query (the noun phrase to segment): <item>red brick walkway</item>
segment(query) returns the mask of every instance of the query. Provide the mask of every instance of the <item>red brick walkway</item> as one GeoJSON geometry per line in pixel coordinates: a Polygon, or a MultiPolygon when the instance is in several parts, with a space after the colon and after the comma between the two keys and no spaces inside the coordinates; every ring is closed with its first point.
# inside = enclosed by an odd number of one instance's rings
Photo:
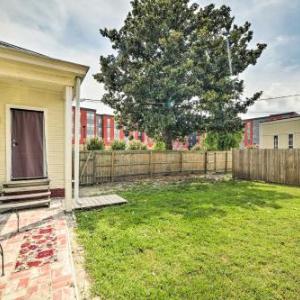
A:
{"type": "Polygon", "coordinates": [[[71,253],[69,245],[69,238],[67,224],[67,220],[61,209],[60,201],[55,200],[52,204],[50,208],[45,208],[29,210],[20,212],[20,233],[16,233],[17,227],[17,219],[15,214],[4,215],[0,216],[0,238],[5,254],[5,276],[0,278],[0,299],[7,300],[52,299],[62,300],[75,299],[75,278],[73,269],[71,253]],[[25,230],[29,230],[33,228],[46,226],[51,222],[55,230],[57,237],[57,261],[40,267],[31,267],[30,269],[14,273],[16,260],[18,256],[25,230]],[[46,220],[50,217],[53,217],[54,221],[46,220]]]}

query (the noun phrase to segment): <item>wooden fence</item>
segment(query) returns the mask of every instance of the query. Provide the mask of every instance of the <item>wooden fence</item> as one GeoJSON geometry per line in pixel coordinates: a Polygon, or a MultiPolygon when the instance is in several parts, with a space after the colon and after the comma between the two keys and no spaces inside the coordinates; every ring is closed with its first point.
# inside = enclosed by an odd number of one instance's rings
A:
{"type": "Polygon", "coordinates": [[[217,172],[231,172],[232,166],[232,155],[231,151],[215,152],[210,152],[202,153],[198,151],[80,151],[80,185],[86,185],[99,184],[104,182],[113,181],[119,181],[131,177],[138,176],[149,177],[157,175],[178,174],[217,172]]]}
{"type": "Polygon", "coordinates": [[[300,149],[288,149],[284,150],[278,149],[251,149],[247,150],[233,150],[233,165],[232,170],[234,178],[252,180],[261,180],[267,182],[294,185],[300,185],[300,149]]]}

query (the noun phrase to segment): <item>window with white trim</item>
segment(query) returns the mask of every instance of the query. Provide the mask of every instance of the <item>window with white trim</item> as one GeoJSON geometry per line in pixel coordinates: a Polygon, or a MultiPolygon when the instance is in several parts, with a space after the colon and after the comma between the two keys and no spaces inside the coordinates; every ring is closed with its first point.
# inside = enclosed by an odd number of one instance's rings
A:
{"type": "Polygon", "coordinates": [[[293,134],[289,134],[288,137],[288,147],[289,149],[293,149],[294,147],[293,148],[294,142],[294,135],[293,134]]]}
{"type": "Polygon", "coordinates": [[[100,138],[102,138],[102,116],[97,116],[97,136],[100,138]]]}
{"type": "Polygon", "coordinates": [[[115,140],[119,140],[120,136],[119,137],[120,131],[120,129],[119,131],[117,124],[116,126],[116,122],[115,121],[114,134],[114,138],[115,140]]]}
{"type": "Polygon", "coordinates": [[[111,139],[111,119],[109,118],[107,118],[107,140],[110,141],[111,139]]]}
{"type": "Polygon", "coordinates": [[[90,138],[95,136],[95,115],[93,111],[87,111],[87,137],[90,138]]]}

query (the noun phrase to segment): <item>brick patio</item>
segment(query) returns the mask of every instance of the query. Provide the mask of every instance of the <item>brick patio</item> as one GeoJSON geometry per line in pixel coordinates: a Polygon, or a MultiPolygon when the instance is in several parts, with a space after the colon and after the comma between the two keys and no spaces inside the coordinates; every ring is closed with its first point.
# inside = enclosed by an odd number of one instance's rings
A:
{"type": "Polygon", "coordinates": [[[17,219],[15,214],[5,214],[0,216],[0,238],[5,254],[5,276],[0,278],[0,299],[9,300],[50,299],[61,300],[76,299],[75,278],[69,240],[69,236],[66,217],[61,209],[61,202],[58,200],[52,201],[51,208],[46,208],[34,209],[20,212],[20,233],[17,233],[17,219]],[[29,269],[14,273],[16,261],[18,256],[25,232],[34,228],[41,226],[46,226],[51,222],[57,237],[57,261],[38,267],[32,267],[29,269]],[[48,219],[52,217],[52,222],[48,219]]]}

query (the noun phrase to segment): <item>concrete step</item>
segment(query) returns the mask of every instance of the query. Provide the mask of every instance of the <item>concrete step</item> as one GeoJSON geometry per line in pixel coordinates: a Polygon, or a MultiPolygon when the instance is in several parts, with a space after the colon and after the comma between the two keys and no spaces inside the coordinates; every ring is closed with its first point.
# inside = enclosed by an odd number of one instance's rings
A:
{"type": "Polygon", "coordinates": [[[38,198],[49,197],[51,194],[51,192],[42,192],[42,193],[24,194],[16,195],[2,196],[0,197],[0,201],[7,201],[18,200],[25,199],[38,198]]]}
{"type": "Polygon", "coordinates": [[[50,203],[50,199],[41,199],[43,200],[38,200],[22,201],[10,203],[0,204],[0,210],[20,209],[27,208],[43,206],[49,205],[50,203]]]}
{"type": "Polygon", "coordinates": [[[3,184],[3,187],[6,188],[26,187],[34,186],[49,185],[50,181],[49,179],[40,179],[36,180],[31,180],[13,181],[7,182],[3,184]]]}
{"type": "Polygon", "coordinates": [[[40,191],[47,190],[49,189],[49,185],[36,185],[38,186],[33,186],[15,187],[7,187],[2,189],[2,191],[4,194],[19,193],[23,192],[40,191]]]}

